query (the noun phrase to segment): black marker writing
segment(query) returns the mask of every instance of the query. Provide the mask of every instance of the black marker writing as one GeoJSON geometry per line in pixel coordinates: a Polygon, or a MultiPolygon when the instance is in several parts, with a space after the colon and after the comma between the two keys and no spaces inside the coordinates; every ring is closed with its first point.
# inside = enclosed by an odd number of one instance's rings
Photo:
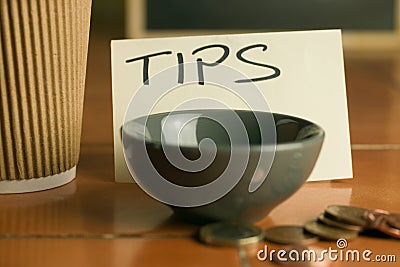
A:
{"type": "Polygon", "coordinates": [[[184,64],[183,55],[182,53],[178,53],[177,55],[178,61],[178,69],[179,67],[178,74],[178,83],[183,84],[184,82],[184,64]]]}
{"type": "Polygon", "coordinates": [[[149,60],[151,57],[155,57],[155,56],[172,54],[172,52],[170,51],[163,51],[165,52],[161,52],[147,55],[131,59],[126,60],[125,62],[128,63],[135,62],[133,61],[143,60],[143,83],[147,85],[149,84],[149,60]]]}
{"type": "Polygon", "coordinates": [[[238,59],[244,62],[249,64],[263,67],[274,70],[274,73],[270,75],[262,77],[247,79],[243,79],[235,81],[236,83],[240,83],[253,82],[262,81],[272,79],[277,77],[280,76],[280,69],[274,66],[269,65],[256,62],[246,59],[242,56],[244,52],[254,48],[262,48],[262,52],[267,50],[267,45],[263,44],[256,44],[254,45],[248,46],[243,48],[238,51],[236,55],[238,59]]]}
{"type": "Polygon", "coordinates": [[[192,56],[199,52],[207,49],[214,48],[222,48],[224,52],[220,59],[212,63],[202,62],[204,61],[200,58],[197,59],[198,73],[199,83],[200,85],[204,85],[204,73],[203,66],[215,66],[221,63],[228,57],[229,53],[229,48],[225,45],[219,44],[215,44],[213,45],[209,45],[196,49],[192,52],[192,56]]]}
{"type": "MultiPolygon", "coordinates": [[[[273,72],[273,73],[266,76],[254,78],[236,80],[235,83],[243,83],[263,81],[272,79],[280,76],[281,70],[277,67],[247,59],[242,55],[246,52],[253,49],[257,49],[261,48],[263,52],[267,50],[267,44],[254,44],[241,48],[236,54],[237,59],[243,62],[254,66],[258,66],[273,72]]],[[[200,57],[196,59],[197,63],[198,85],[205,85],[204,66],[212,67],[222,63],[227,59],[230,53],[230,49],[227,45],[219,44],[211,44],[193,50],[192,55],[196,54],[203,51],[217,48],[222,50],[223,53],[220,58],[213,62],[204,62],[202,58],[200,57]]],[[[149,76],[150,58],[162,55],[169,55],[173,53],[172,51],[164,51],[129,59],[124,62],[128,63],[143,60],[143,85],[149,85],[149,76]]],[[[177,83],[182,84],[184,83],[185,71],[184,58],[184,54],[177,51],[176,55],[178,66],[177,83]]]]}

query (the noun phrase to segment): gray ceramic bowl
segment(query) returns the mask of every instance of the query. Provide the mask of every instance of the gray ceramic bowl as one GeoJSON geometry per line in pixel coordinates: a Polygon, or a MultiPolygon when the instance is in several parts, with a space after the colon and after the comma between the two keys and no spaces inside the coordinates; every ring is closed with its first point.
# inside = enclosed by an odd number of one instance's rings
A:
{"type": "MultiPolygon", "coordinates": [[[[302,186],[309,176],[318,157],[324,138],[324,131],[317,125],[306,120],[286,115],[238,110],[234,112],[239,116],[245,127],[248,134],[248,141],[249,161],[240,180],[232,190],[221,198],[211,203],[196,207],[185,207],[171,206],[177,216],[184,220],[200,224],[216,221],[243,221],[252,222],[257,221],[267,216],[270,211],[289,197],[302,186]],[[260,187],[254,192],[249,193],[249,185],[255,172],[260,154],[260,146],[273,146],[273,144],[265,143],[261,144],[260,137],[261,133],[254,114],[257,114],[257,118],[273,119],[273,125],[269,124],[276,137],[275,154],[266,177],[260,187]]],[[[123,128],[123,140],[127,164],[137,177],[144,180],[149,173],[143,160],[143,153],[138,154],[140,142],[145,143],[148,157],[156,170],[165,179],[175,184],[188,187],[200,186],[210,183],[224,171],[230,158],[230,147],[242,145],[231,143],[228,133],[218,123],[214,123],[208,119],[199,119],[183,132],[186,139],[179,146],[173,142],[166,142],[166,146],[177,146],[186,158],[192,160],[199,158],[200,154],[198,143],[205,138],[211,138],[216,144],[217,152],[214,160],[207,169],[197,172],[190,172],[180,169],[169,163],[161,144],[161,136],[168,126],[163,123],[180,125],[182,119],[186,119],[187,114],[199,113],[199,111],[181,111],[165,120],[169,113],[156,114],[141,118],[126,123],[123,128]],[[146,133],[142,135],[135,132],[139,125],[145,125],[146,133]]],[[[224,110],[201,110],[200,113],[229,119],[232,113],[224,110]]]]}

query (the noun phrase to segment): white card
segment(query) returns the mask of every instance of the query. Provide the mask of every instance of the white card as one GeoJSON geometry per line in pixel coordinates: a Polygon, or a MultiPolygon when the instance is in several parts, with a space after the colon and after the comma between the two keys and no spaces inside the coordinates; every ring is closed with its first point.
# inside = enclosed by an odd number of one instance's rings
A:
{"type": "MultiPolygon", "coordinates": [[[[281,32],[249,34],[143,39],[123,40],[111,41],[114,130],[115,180],[119,182],[133,182],[124,159],[120,133],[120,129],[124,122],[125,113],[132,97],[144,84],[145,80],[149,81],[159,73],[182,62],[189,63],[200,59],[204,63],[212,63],[221,58],[221,63],[241,72],[246,76],[254,80],[268,104],[271,111],[301,117],[317,123],[325,130],[325,140],[317,162],[309,178],[310,181],[346,178],[352,178],[352,166],[342,46],[341,30],[320,30],[316,31],[281,32]],[[144,57],[148,55],[147,66],[144,57]]],[[[223,101],[228,101],[231,108],[246,109],[245,105],[224,90],[217,90],[216,86],[207,84],[207,75],[212,75],[212,66],[204,65],[201,74],[206,84],[196,84],[178,89],[165,96],[153,109],[152,113],[172,110],[178,105],[189,99],[207,97],[223,101]]],[[[171,77],[171,83],[178,87],[188,74],[184,70],[171,77]]],[[[200,79],[201,73],[196,73],[200,79]]],[[[208,105],[200,108],[210,108],[208,105]]]]}

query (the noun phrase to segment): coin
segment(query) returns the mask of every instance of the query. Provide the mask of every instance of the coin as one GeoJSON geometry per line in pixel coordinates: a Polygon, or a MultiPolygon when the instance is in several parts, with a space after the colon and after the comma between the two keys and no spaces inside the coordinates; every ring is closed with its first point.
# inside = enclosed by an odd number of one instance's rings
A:
{"type": "Polygon", "coordinates": [[[332,266],[332,261],[327,257],[321,256],[325,254],[323,249],[319,247],[308,247],[300,245],[291,245],[282,248],[272,255],[272,261],[279,265],[285,266],[308,267],[327,267],[332,266]]]}
{"type": "Polygon", "coordinates": [[[342,229],[354,231],[358,231],[359,232],[363,230],[363,227],[346,223],[332,219],[328,216],[323,215],[325,214],[320,214],[318,218],[318,222],[319,221],[329,226],[330,226],[342,229]]]}
{"type": "Polygon", "coordinates": [[[400,230],[400,214],[391,214],[387,216],[387,222],[390,226],[400,230]]]}
{"type": "Polygon", "coordinates": [[[260,228],[253,225],[227,222],[220,222],[206,225],[202,227],[199,232],[199,239],[205,243],[208,244],[226,246],[237,246],[246,245],[259,242],[263,239],[263,232],[260,228]]]}
{"type": "Polygon", "coordinates": [[[376,229],[387,235],[397,238],[400,238],[400,229],[397,229],[390,226],[387,221],[385,217],[378,217],[376,224],[375,222],[376,228],[376,229]]]}
{"type": "Polygon", "coordinates": [[[369,222],[367,220],[364,215],[368,210],[366,209],[361,208],[352,206],[332,205],[326,208],[325,213],[328,214],[333,217],[340,221],[354,225],[360,226],[363,227],[368,227],[369,222]]]}
{"type": "Polygon", "coordinates": [[[364,214],[364,219],[365,217],[368,223],[368,228],[373,229],[377,228],[378,224],[380,223],[382,219],[385,219],[385,221],[387,217],[390,213],[388,211],[379,209],[374,209],[376,210],[367,210],[364,214]]]}
{"type": "Polygon", "coordinates": [[[318,241],[318,236],[305,232],[303,226],[288,225],[286,226],[282,226],[272,227],[264,231],[264,236],[266,240],[276,243],[283,244],[300,244],[305,245],[314,243],[318,241]]]}
{"type": "Polygon", "coordinates": [[[347,240],[350,240],[355,238],[359,235],[357,231],[352,231],[338,228],[326,225],[318,222],[318,221],[313,220],[308,222],[307,222],[304,227],[306,231],[307,231],[318,236],[323,239],[328,240],[337,240],[343,238],[347,240]]]}

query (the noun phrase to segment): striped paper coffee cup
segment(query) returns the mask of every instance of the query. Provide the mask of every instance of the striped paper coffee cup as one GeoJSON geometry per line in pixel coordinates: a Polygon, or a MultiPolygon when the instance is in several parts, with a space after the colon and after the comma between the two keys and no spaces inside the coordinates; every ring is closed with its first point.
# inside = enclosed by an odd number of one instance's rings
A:
{"type": "Polygon", "coordinates": [[[0,0],[0,84],[1,88],[0,107],[0,193],[8,193],[29,192],[47,189],[62,185],[74,179],[79,156],[87,55],[91,9],[91,0],[0,0]]]}

